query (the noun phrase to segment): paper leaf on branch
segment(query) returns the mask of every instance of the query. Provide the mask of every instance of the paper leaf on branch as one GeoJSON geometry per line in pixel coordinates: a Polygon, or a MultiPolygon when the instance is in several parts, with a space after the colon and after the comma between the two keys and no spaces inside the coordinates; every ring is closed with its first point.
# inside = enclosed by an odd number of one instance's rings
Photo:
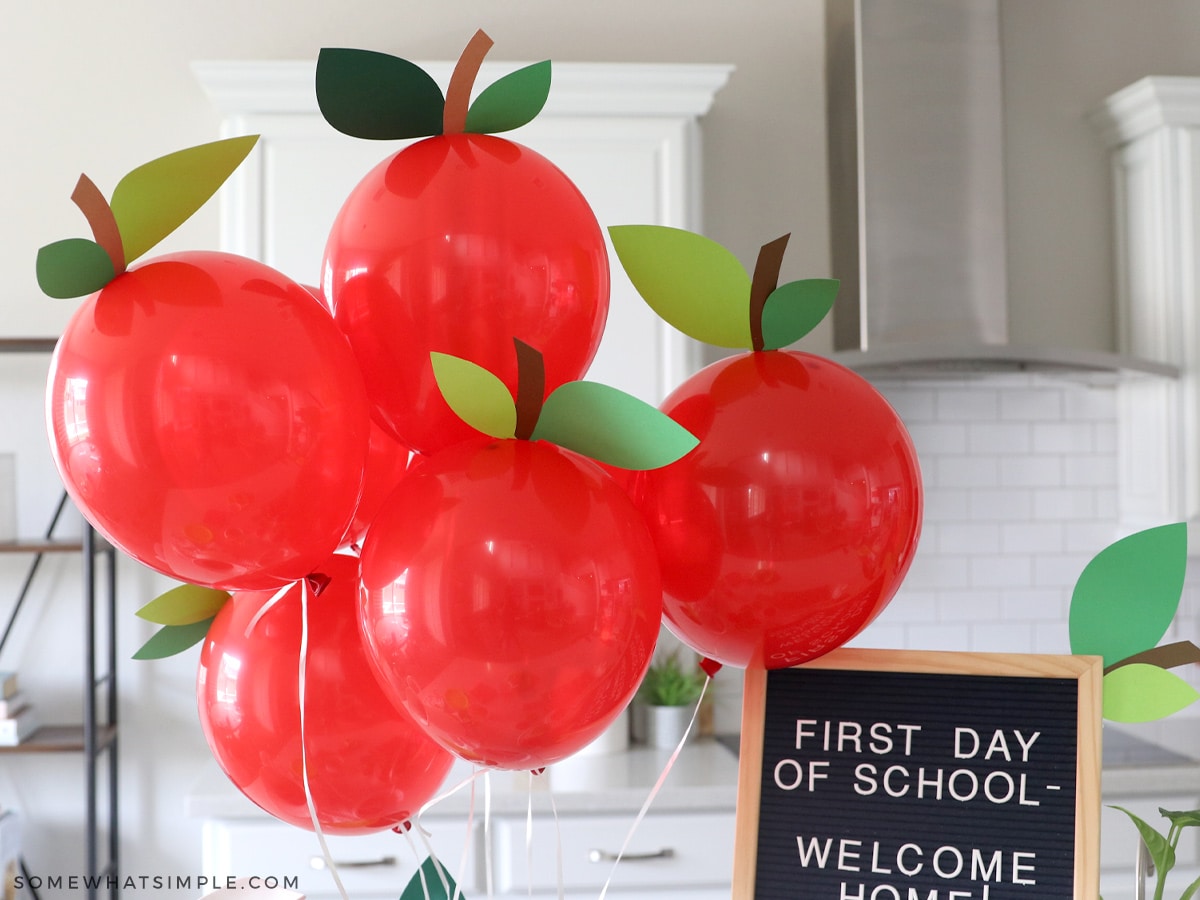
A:
{"type": "Polygon", "coordinates": [[[575,381],[561,385],[546,398],[532,437],[549,441],[604,463],[626,469],[641,470],[658,468],[676,461],[698,445],[698,439],[661,411],[639,399],[609,386],[593,382],[575,381]]]}
{"type": "Polygon", "coordinates": [[[470,106],[467,114],[465,128],[466,132],[494,134],[519,128],[534,119],[542,110],[548,97],[551,83],[551,63],[547,60],[521,68],[500,78],[483,90],[470,106]]]}
{"type": "Polygon", "coordinates": [[[187,625],[213,618],[230,598],[229,592],[197,585],[185,584],[167,591],[137,610],[136,615],[142,619],[162,625],[187,625]]]}
{"type": "Polygon", "coordinates": [[[409,881],[398,900],[461,900],[465,900],[465,895],[458,889],[454,879],[442,864],[433,857],[429,855],[409,881]]]}
{"type": "Polygon", "coordinates": [[[835,279],[814,278],[789,282],[779,286],[768,297],[763,311],[762,328],[764,339],[764,349],[780,349],[800,339],[809,333],[822,321],[832,308],[837,295],[840,282],[835,279]]]}
{"type": "Polygon", "coordinates": [[[1072,597],[1069,618],[1071,653],[1102,655],[1106,667],[1155,646],[1164,635],[1176,613],[1183,588],[1187,551],[1186,524],[1178,523],[1141,531],[1120,540],[1100,552],[1087,566],[1076,583],[1072,597]]]}
{"type": "Polygon", "coordinates": [[[245,158],[258,140],[257,134],[212,142],[172,153],[147,163],[128,173],[117,185],[111,198],[111,208],[120,231],[127,263],[135,260],[176,229],[207,202],[245,158]]]}
{"type": "Polygon", "coordinates": [[[90,294],[104,287],[115,275],[113,264],[107,252],[96,241],[80,238],[71,238],[52,243],[39,249],[36,260],[36,276],[40,289],[48,296],[55,299],[70,299],[90,294]]]}
{"type": "Polygon", "coordinates": [[[698,341],[727,348],[747,349],[752,346],[749,311],[751,278],[735,256],[719,244],[705,237],[682,229],[653,225],[622,225],[608,228],[615,250],[624,270],[645,302],[668,324],[698,341]]]}
{"type": "Polygon", "coordinates": [[[323,117],[334,129],[353,137],[372,140],[393,140],[442,134],[445,100],[440,87],[429,74],[414,63],[388,54],[366,50],[339,48],[324,48],[319,51],[316,72],[316,97],[323,117]]]}
{"type": "Polygon", "coordinates": [[[1109,720],[1130,723],[1147,722],[1167,717],[1185,708],[1200,699],[1200,694],[1185,681],[1169,671],[1152,665],[1137,663],[1118,667],[1103,676],[1103,716],[1109,720]]]}
{"type": "Polygon", "coordinates": [[[149,660],[166,658],[185,651],[203,640],[207,634],[212,621],[212,618],[185,625],[167,625],[150,637],[132,657],[137,660],[149,660]]]}
{"type": "Polygon", "coordinates": [[[498,377],[479,365],[452,355],[433,352],[431,357],[435,378],[443,397],[456,415],[476,430],[497,438],[511,438],[515,435],[517,413],[513,398],[506,385],[498,377]]]}

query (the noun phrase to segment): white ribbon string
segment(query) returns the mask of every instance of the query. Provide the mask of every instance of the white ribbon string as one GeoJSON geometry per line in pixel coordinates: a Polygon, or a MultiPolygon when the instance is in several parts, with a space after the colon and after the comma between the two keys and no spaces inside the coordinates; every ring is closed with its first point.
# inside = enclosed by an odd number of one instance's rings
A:
{"type": "Polygon", "coordinates": [[[484,834],[486,886],[489,900],[494,897],[493,886],[493,873],[491,827],[491,784],[490,771],[485,770],[484,777],[484,834]]]}
{"type": "Polygon", "coordinates": [[[549,799],[555,824],[556,842],[556,871],[558,896],[559,900],[565,899],[564,885],[563,849],[560,825],[552,785],[549,791],[549,799]]]}
{"type": "MultiPolygon", "coordinates": [[[[308,642],[308,618],[309,588],[307,580],[303,579],[300,583],[301,587],[301,611],[302,621],[298,679],[299,711],[302,780],[306,802],[312,824],[320,845],[326,866],[333,878],[342,900],[350,900],[341,880],[320,825],[310,786],[306,746],[305,719],[306,677],[308,642]]],[[[276,603],[280,593],[267,604],[276,603]]],[[[263,614],[261,609],[257,615],[263,614]]]]}
{"type": "Polygon", "coordinates": [[[528,895],[532,898],[533,890],[533,784],[535,775],[532,769],[528,775],[528,791],[527,812],[525,832],[528,895]]]}
{"type": "Polygon", "coordinates": [[[417,873],[420,879],[425,900],[431,900],[431,897],[423,865],[423,860],[412,836],[410,830],[402,828],[399,829],[404,836],[409,845],[410,849],[417,864],[417,873]]]}
{"type": "Polygon", "coordinates": [[[424,838],[427,833],[421,824],[421,817],[432,807],[469,785],[471,789],[466,830],[466,836],[458,870],[454,894],[451,900],[457,900],[461,895],[461,885],[468,861],[476,802],[475,793],[476,781],[485,770],[476,768],[471,775],[425,803],[418,812],[415,820],[416,826],[424,838]]]}
{"type": "Polygon", "coordinates": [[[614,861],[612,869],[599,895],[599,900],[604,900],[617,867],[630,843],[637,828],[645,817],[652,802],[656,797],[684,746],[696,721],[703,701],[712,677],[707,675],[692,715],[681,739],[672,753],[635,819],[614,861]]]}

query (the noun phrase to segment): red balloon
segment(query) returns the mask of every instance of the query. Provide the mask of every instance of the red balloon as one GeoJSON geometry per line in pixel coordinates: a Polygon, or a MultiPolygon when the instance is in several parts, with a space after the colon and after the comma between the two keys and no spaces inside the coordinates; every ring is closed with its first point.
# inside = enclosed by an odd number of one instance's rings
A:
{"type": "Polygon", "coordinates": [[[597,350],[608,311],[609,271],[605,238],[586,200],[571,181],[547,159],[516,143],[489,135],[459,134],[426,138],[396,153],[365,176],[346,200],[333,225],[326,247],[322,286],[366,376],[376,421],[413,450],[427,453],[478,435],[449,409],[436,385],[428,354],[433,350],[469,359],[500,377],[514,391],[516,383],[515,337],[541,350],[544,356],[547,391],[583,375],[597,350]]]}
{"type": "Polygon", "coordinates": [[[304,692],[304,760],[301,753],[299,676],[303,602],[299,582],[271,605],[272,592],[237,592],[214,619],[202,648],[198,674],[198,705],[203,732],[220,767],[244,795],[272,815],[292,825],[314,830],[305,794],[302,763],[306,763],[309,788],[322,832],[359,835],[407,822],[437,792],[454,760],[385,696],[367,660],[357,624],[358,560],[351,556],[333,556],[319,570],[330,582],[318,596],[308,595],[308,632],[304,692]]]}
{"type": "Polygon", "coordinates": [[[361,495],[352,520],[341,544],[345,547],[360,547],[369,526],[391,492],[395,489],[408,467],[411,451],[378,426],[371,423],[367,459],[362,482],[361,495]]]}
{"type": "Polygon", "coordinates": [[[416,462],[369,530],[363,548],[363,591],[360,618],[368,649],[392,698],[403,704],[437,741],[465,760],[502,769],[536,769],[571,755],[601,734],[631,700],[651,660],[661,620],[661,585],[653,548],[636,508],[616,484],[588,460],[545,442],[509,441],[461,444],[416,462]]]}
{"type": "Polygon", "coordinates": [[[893,597],[912,560],[921,527],[922,493],[917,457],[905,427],[884,398],[861,377],[827,359],[791,350],[740,354],[711,365],[689,379],[666,399],[661,409],[701,440],[697,450],[667,467],[641,474],[632,490],[653,535],[662,569],[666,624],[686,645],[716,662],[741,667],[785,667],[813,659],[845,643],[869,623],[893,597]]]}
{"type": "Polygon", "coordinates": [[[52,359],[47,391],[47,413],[53,457],[68,491],[92,524],[114,544],[149,567],[182,581],[225,589],[267,589],[303,578],[338,546],[357,504],[368,441],[369,406],[363,381],[347,343],[330,316],[304,288],[262,263],[225,253],[187,252],[157,258],[129,270],[83,302],[70,320],[52,359]]]}

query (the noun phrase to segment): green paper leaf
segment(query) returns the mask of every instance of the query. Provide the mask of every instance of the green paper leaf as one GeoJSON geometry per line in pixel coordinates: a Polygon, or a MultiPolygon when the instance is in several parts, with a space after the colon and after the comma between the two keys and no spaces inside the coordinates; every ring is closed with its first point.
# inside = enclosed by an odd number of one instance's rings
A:
{"type": "Polygon", "coordinates": [[[1147,722],[1167,717],[1183,709],[1200,698],[1200,694],[1188,683],[1170,671],[1151,665],[1140,663],[1132,663],[1107,672],[1103,678],[1103,717],[1113,721],[1132,723],[1147,722]]]}
{"type": "Polygon", "coordinates": [[[762,325],[765,349],[777,349],[787,346],[805,336],[822,321],[831,309],[836,298],[840,282],[835,279],[823,279],[815,278],[795,281],[781,285],[768,296],[763,310],[762,325]]]}
{"type": "Polygon", "coordinates": [[[184,625],[166,625],[150,637],[132,657],[136,660],[146,660],[161,659],[181,653],[203,640],[208,632],[212,619],[204,620],[184,625]]]}
{"type": "Polygon", "coordinates": [[[443,865],[432,856],[428,856],[407,884],[399,900],[452,900],[465,900],[465,895],[458,889],[454,879],[443,865]]]}
{"type": "Polygon", "coordinates": [[[67,299],[88,295],[102,288],[114,278],[115,272],[112,261],[105,250],[94,241],[81,238],[71,238],[52,243],[39,249],[36,260],[36,273],[39,286],[47,296],[57,299],[67,299]]]}
{"type": "Polygon", "coordinates": [[[626,469],[639,470],[659,468],[675,461],[696,447],[699,442],[693,435],[661,411],[639,399],[609,386],[592,382],[576,381],[562,384],[546,398],[532,438],[546,440],[604,463],[626,469]]]}
{"type": "Polygon", "coordinates": [[[1143,820],[1128,810],[1120,806],[1110,805],[1110,807],[1124,813],[1132,820],[1148,850],[1161,879],[1175,866],[1175,852],[1164,836],[1143,820]]]}
{"type": "Polygon", "coordinates": [[[414,63],[385,53],[358,49],[324,48],[319,51],[315,81],[317,101],[323,117],[335,129],[350,136],[372,140],[391,140],[426,137],[442,133],[445,102],[441,89],[430,75],[414,63]]]}
{"type": "Polygon", "coordinates": [[[213,618],[230,598],[229,592],[201,586],[185,584],[165,592],[139,609],[135,614],[142,619],[163,625],[187,625],[213,618]]]}
{"type": "Polygon", "coordinates": [[[482,433],[498,438],[512,438],[516,428],[516,406],[509,389],[498,377],[479,365],[451,355],[433,352],[431,357],[435,378],[442,395],[452,410],[466,423],[482,433]]]}
{"type": "Polygon", "coordinates": [[[551,79],[551,64],[549,60],[525,66],[500,78],[480,93],[468,109],[465,128],[466,132],[494,134],[515,129],[526,124],[538,115],[544,107],[549,94],[551,79]]]}
{"type": "Polygon", "coordinates": [[[1073,654],[1102,655],[1106,667],[1155,646],[1166,632],[1178,608],[1185,574],[1187,549],[1186,524],[1178,523],[1138,532],[1114,543],[1099,553],[1085,568],[1074,588],[1069,615],[1070,648],[1073,654]]]}
{"type": "Polygon", "coordinates": [[[131,171],[115,187],[110,205],[121,235],[126,264],[138,258],[175,230],[209,200],[245,158],[258,140],[257,134],[216,141],[175,152],[151,161],[131,171]]]}
{"type": "Polygon", "coordinates": [[[751,278],[739,261],[721,245],[700,235],[680,229],[653,225],[625,225],[608,228],[615,250],[624,270],[646,303],[665,321],[688,336],[705,343],[730,348],[747,349],[752,347],[749,316],[751,278]]]}

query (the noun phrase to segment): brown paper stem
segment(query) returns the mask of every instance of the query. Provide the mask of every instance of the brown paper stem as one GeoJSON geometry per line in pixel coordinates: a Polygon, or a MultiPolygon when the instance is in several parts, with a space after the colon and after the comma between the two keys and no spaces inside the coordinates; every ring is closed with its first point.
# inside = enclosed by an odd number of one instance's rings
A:
{"type": "Polygon", "coordinates": [[[95,184],[85,174],[81,174],[71,198],[87,219],[95,240],[107,254],[112,262],[115,276],[123,273],[126,267],[123,243],[118,226],[109,204],[95,184]]]}
{"type": "Polygon", "coordinates": [[[537,424],[544,400],[545,384],[545,374],[543,357],[540,351],[518,339],[514,339],[517,355],[518,370],[517,379],[515,438],[529,441],[537,424]]]}
{"type": "Polygon", "coordinates": [[[1168,669],[1192,663],[1200,663],[1200,647],[1189,641],[1182,641],[1153,648],[1126,658],[1106,668],[1105,673],[1129,664],[1140,663],[1157,666],[1164,669],[1168,669]]]}
{"type": "Polygon", "coordinates": [[[763,351],[765,344],[762,327],[762,318],[767,299],[777,287],[784,254],[791,233],[784,235],[761,247],[758,256],[752,279],[750,299],[750,323],[752,347],[755,351],[763,351]]]}
{"type": "Polygon", "coordinates": [[[484,58],[493,45],[492,39],[483,31],[479,29],[474,35],[462,53],[453,70],[447,90],[443,116],[443,134],[459,134],[464,132],[473,86],[484,58]]]}

